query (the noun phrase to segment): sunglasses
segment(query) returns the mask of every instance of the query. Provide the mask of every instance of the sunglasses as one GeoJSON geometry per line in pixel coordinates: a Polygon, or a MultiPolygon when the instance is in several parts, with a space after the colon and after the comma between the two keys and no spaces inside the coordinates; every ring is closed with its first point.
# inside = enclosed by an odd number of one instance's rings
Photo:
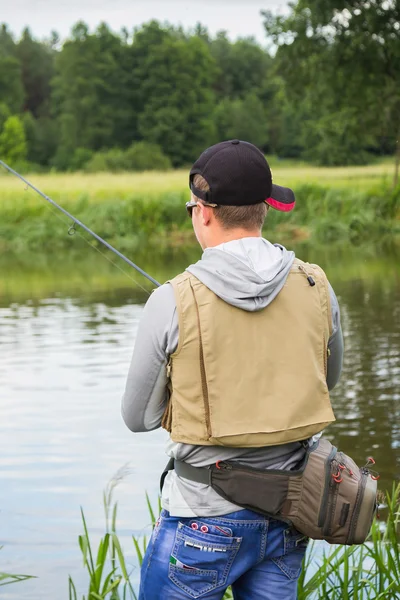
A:
{"type": "MultiPolygon", "coordinates": [[[[198,203],[193,201],[190,201],[186,203],[186,209],[190,218],[192,218],[193,208],[197,206],[198,203]]],[[[208,203],[204,203],[204,206],[213,207],[211,208],[216,208],[219,206],[216,204],[208,203]]]]}

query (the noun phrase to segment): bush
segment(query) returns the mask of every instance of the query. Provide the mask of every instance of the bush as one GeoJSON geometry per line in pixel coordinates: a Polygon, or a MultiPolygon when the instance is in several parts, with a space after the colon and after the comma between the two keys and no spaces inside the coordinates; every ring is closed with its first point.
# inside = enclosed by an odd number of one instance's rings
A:
{"type": "Polygon", "coordinates": [[[93,155],[93,151],[86,148],[77,148],[74,152],[72,159],[71,160],[70,167],[71,171],[83,169],[88,162],[92,159],[93,155]]]}
{"type": "Polygon", "coordinates": [[[172,165],[170,159],[163,153],[161,148],[159,145],[142,141],[132,144],[125,153],[128,169],[134,171],[141,171],[150,170],[165,171],[171,169],[172,165]]]}
{"type": "Polygon", "coordinates": [[[145,142],[138,142],[133,144],[126,151],[116,148],[105,151],[101,151],[94,154],[84,167],[84,170],[91,173],[105,171],[113,172],[130,171],[141,171],[150,170],[165,171],[172,167],[170,159],[164,155],[159,145],[145,142]]]}

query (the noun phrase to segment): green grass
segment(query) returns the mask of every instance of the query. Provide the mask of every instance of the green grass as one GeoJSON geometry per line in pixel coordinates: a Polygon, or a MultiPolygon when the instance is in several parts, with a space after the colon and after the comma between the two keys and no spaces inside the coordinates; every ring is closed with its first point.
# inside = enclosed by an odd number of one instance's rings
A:
{"type": "MultiPolygon", "coordinates": [[[[5,573],[0,571],[0,587],[6,586],[12,584],[13,584],[34,578],[34,576],[21,574],[13,574],[5,573]]],[[[4,547],[0,546],[0,550],[4,547]]]]}
{"type": "MultiPolygon", "coordinates": [[[[190,193],[187,186],[187,171],[175,171],[166,173],[112,174],[82,174],[32,175],[30,179],[38,187],[97,233],[123,252],[133,252],[151,242],[166,246],[180,246],[193,239],[191,224],[184,207],[190,193]]],[[[293,187],[298,202],[293,213],[283,214],[273,210],[269,212],[266,228],[277,235],[283,240],[310,239],[325,243],[346,242],[358,243],[362,239],[400,232],[400,186],[394,191],[390,188],[393,168],[389,163],[381,163],[365,167],[321,168],[302,166],[280,166],[273,168],[276,182],[293,187]]],[[[24,186],[17,178],[7,175],[0,177],[0,251],[21,254],[28,252],[48,253],[61,248],[82,247],[84,242],[76,240],[77,236],[68,236],[68,230],[72,222],[30,189],[24,192],[24,186]]]]}
{"type": "MultiPolygon", "coordinates": [[[[298,587],[298,600],[397,600],[400,596],[400,549],[399,534],[400,512],[400,485],[394,486],[392,492],[386,494],[386,523],[375,518],[368,541],[360,546],[331,546],[327,547],[320,544],[311,543],[304,561],[298,587]]],[[[121,478],[121,473],[108,487],[104,495],[104,502],[106,518],[106,531],[100,542],[96,553],[91,544],[85,517],[82,511],[82,518],[84,533],[79,538],[79,544],[88,576],[88,592],[81,600],[136,600],[138,595],[131,582],[132,575],[137,575],[137,570],[129,571],[123,549],[118,538],[116,526],[117,516],[117,503],[113,501],[113,492],[116,485],[121,478]]],[[[147,536],[131,539],[139,568],[141,566],[148,541],[147,536]]],[[[160,507],[155,511],[146,495],[150,521],[153,527],[160,507]]],[[[71,576],[69,582],[69,600],[78,600],[78,595],[71,576]]],[[[228,588],[223,600],[232,599],[232,591],[228,588]]]]}
{"type": "MultiPolygon", "coordinates": [[[[128,199],[134,196],[159,197],[169,193],[184,193],[189,196],[188,183],[188,169],[165,172],[152,172],[115,174],[111,173],[85,174],[81,173],[61,174],[29,174],[25,177],[49,196],[67,203],[74,203],[84,196],[91,202],[97,203],[109,200],[116,197],[121,200],[128,199]]],[[[274,180],[277,184],[292,186],[296,188],[304,184],[315,184],[338,188],[351,188],[355,190],[369,190],[384,183],[391,184],[394,171],[393,161],[387,160],[369,166],[339,167],[316,167],[292,161],[279,161],[274,158],[271,162],[274,180]]],[[[0,205],[5,202],[12,201],[21,196],[25,185],[15,177],[5,174],[0,180],[0,205]]],[[[37,199],[29,194],[28,203],[36,203],[37,199]]]]}

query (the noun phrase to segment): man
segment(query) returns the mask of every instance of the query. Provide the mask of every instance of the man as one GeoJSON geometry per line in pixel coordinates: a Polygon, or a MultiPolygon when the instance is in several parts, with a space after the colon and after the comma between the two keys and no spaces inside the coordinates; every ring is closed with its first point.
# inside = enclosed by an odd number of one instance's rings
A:
{"type": "Polygon", "coordinates": [[[337,299],[321,268],[296,260],[294,253],[261,237],[261,230],[269,207],[288,212],[296,204],[291,190],[273,185],[270,169],[261,151],[247,142],[232,140],[208,148],[197,160],[190,172],[191,201],[187,204],[196,236],[204,252],[201,259],[172,281],[157,289],[146,304],[139,329],[122,405],[124,421],[133,432],[150,431],[162,426],[171,432],[166,454],[176,460],[175,467],[189,465],[191,472],[184,478],[171,469],[165,478],[162,494],[162,511],[151,538],[142,567],[140,600],[200,598],[210,600],[220,600],[230,584],[237,600],[294,600],[307,539],[282,521],[269,518],[222,497],[197,474],[219,461],[235,462],[247,468],[294,470],[304,456],[307,441],[334,420],[328,392],[338,381],[342,364],[343,344],[337,299]]]}

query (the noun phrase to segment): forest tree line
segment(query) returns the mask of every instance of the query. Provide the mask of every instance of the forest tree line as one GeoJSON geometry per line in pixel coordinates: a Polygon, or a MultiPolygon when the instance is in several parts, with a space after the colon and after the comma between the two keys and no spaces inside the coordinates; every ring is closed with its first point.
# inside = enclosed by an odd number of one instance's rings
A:
{"type": "Polygon", "coordinates": [[[92,33],[83,21],[74,26],[68,39],[61,44],[56,32],[47,40],[36,40],[27,27],[18,40],[4,23],[0,28],[0,157],[10,163],[39,169],[76,170],[110,170],[178,167],[191,163],[204,148],[222,139],[239,138],[251,141],[265,152],[283,158],[297,158],[323,165],[363,164],[375,156],[400,154],[400,0],[299,0],[284,17],[265,12],[260,16],[265,24],[266,48],[250,37],[231,41],[224,31],[212,36],[201,24],[191,31],[153,21],[137,28],[114,33],[104,22],[92,33]]]}

